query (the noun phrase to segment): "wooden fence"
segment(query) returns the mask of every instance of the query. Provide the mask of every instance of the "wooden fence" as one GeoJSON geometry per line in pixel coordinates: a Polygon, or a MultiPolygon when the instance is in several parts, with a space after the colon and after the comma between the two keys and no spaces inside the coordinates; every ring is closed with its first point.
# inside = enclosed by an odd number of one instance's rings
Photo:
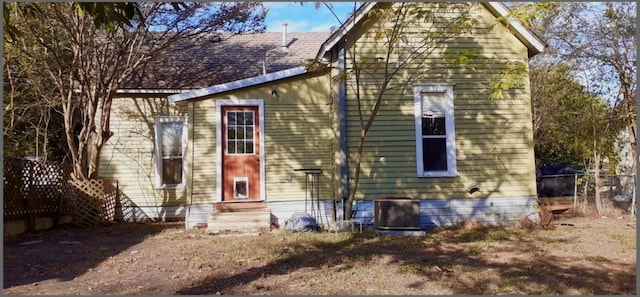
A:
{"type": "Polygon", "coordinates": [[[70,182],[70,177],[72,170],[71,165],[20,159],[4,159],[4,166],[3,190],[4,210],[4,222],[23,220],[29,221],[29,230],[34,231],[36,218],[43,217],[49,217],[53,219],[54,225],[58,223],[60,218],[65,215],[72,215],[73,223],[81,227],[87,227],[104,222],[113,221],[117,197],[117,183],[112,180],[87,181],[82,183],[70,182]]]}

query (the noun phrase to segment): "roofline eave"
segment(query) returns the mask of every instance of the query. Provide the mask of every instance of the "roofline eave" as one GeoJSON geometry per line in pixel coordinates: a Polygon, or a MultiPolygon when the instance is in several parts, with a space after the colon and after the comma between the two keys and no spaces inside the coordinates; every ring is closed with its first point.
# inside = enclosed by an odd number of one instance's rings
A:
{"type": "MultiPolygon", "coordinates": [[[[529,49],[529,58],[537,54],[542,53],[547,46],[545,42],[535,35],[531,30],[527,28],[521,23],[517,21],[510,22],[511,28],[513,28],[514,34],[529,49]]],[[[487,2],[486,5],[488,5],[490,9],[493,9],[499,15],[503,17],[507,16],[510,10],[501,2],[487,2]]]]}
{"type": "Polygon", "coordinates": [[[362,6],[337,30],[322,44],[318,53],[315,60],[321,61],[325,54],[331,50],[365,15],[370,9],[377,5],[377,2],[368,2],[362,6]],[[353,19],[355,16],[355,22],[353,19]]]}
{"type": "MultiPolygon", "coordinates": [[[[378,2],[368,2],[359,8],[354,15],[349,18],[346,23],[337,30],[322,45],[316,57],[317,61],[321,61],[327,52],[331,51],[336,45],[366,14],[369,10],[375,6],[378,2]],[[355,21],[352,19],[355,17],[355,21]]],[[[531,57],[542,52],[547,45],[530,30],[525,27],[522,23],[515,21],[510,22],[510,23],[516,36],[528,49],[529,57],[531,57]]],[[[508,8],[501,2],[482,2],[491,12],[500,16],[505,17],[509,12],[508,8]]]]}
{"type": "Polygon", "coordinates": [[[168,96],[169,103],[176,103],[201,97],[208,96],[252,86],[258,85],[278,80],[297,76],[308,72],[305,66],[296,67],[263,75],[251,77],[222,84],[215,85],[210,87],[202,88],[186,92],[168,96]]]}

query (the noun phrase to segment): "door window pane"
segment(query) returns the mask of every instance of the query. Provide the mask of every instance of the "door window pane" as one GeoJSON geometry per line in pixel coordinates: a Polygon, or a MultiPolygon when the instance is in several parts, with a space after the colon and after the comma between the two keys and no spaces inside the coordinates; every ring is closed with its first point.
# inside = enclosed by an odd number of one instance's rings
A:
{"type": "Polygon", "coordinates": [[[245,153],[249,154],[253,154],[254,152],[254,144],[253,140],[251,140],[244,143],[246,144],[245,149],[245,153]]]}
{"type": "Polygon", "coordinates": [[[230,154],[235,154],[236,152],[236,141],[234,140],[228,140],[227,143],[227,153],[230,154]]]}
{"type": "Polygon", "coordinates": [[[245,128],[243,127],[238,127],[237,130],[237,135],[236,139],[243,140],[245,139],[245,134],[244,132],[245,128]]]}
{"type": "Polygon", "coordinates": [[[227,112],[227,154],[254,154],[255,152],[254,146],[255,120],[255,115],[253,111],[239,111],[237,112],[227,112]]]}
{"type": "Polygon", "coordinates": [[[235,126],[236,124],[236,113],[234,112],[228,112],[227,115],[227,125],[231,126],[235,126]]]}
{"type": "Polygon", "coordinates": [[[245,145],[244,141],[240,140],[239,139],[236,143],[236,154],[244,154],[245,152],[245,145]]]}
{"type": "Polygon", "coordinates": [[[236,139],[236,128],[234,127],[228,126],[227,129],[227,139],[236,139]]]}

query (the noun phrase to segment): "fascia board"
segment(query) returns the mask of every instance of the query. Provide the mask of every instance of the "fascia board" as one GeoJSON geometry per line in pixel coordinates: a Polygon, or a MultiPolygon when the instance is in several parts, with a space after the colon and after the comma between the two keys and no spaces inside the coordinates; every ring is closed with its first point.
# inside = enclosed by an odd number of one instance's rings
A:
{"type": "MultiPolygon", "coordinates": [[[[533,55],[543,52],[546,46],[544,42],[534,35],[534,33],[528,29],[521,23],[517,21],[509,21],[509,25],[515,32],[517,37],[528,47],[533,50],[533,55]]],[[[506,17],[509,13],[508,8],[501,2],[488,2],[487,5],[493,10],[501,17],[506,17]]]]}
{"type": "Polygon", "coordinates": [[[288,69],[259,76],[252,77],[244,79],[200,89],[168,96],[169,103],[174,103],[200,97],[213,95],[216,94],[265,83],[299,75],[306,73],[307,71],[305,66],[299,66],[299,67],[288,69]]]}
{"type": "Polygon", "coordinates": [[[322,44],[320,49],[316,57],[317,61],[321,61],[326,52],[330,51],[367,13],[379,2],[368,2],[360,8],[355,14],[346,21],[344,25],[335,32],[322,44]]]}

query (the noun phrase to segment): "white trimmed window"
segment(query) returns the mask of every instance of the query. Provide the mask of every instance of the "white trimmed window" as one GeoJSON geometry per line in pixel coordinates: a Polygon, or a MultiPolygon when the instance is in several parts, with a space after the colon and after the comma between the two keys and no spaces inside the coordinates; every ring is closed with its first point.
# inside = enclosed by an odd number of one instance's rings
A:
{"type": "Polygon", "coordinates": [[[454,114],[453,95],[453,84],[419,84],[414,86],[415,121],[416,141],[416,155],[417,177],[452,177],[457,176],[456,161],[454,114]]]}
{"type": "Polygon", "coordinates": [[[185,155],[187,140],[186,117],[166,116],[168,117],[155,117],[155,124],[156,152],[156,187],[161,188],[173,188],[184,187],[186,184],[186,177],[185,173],[186,163],[185,155]]]}

